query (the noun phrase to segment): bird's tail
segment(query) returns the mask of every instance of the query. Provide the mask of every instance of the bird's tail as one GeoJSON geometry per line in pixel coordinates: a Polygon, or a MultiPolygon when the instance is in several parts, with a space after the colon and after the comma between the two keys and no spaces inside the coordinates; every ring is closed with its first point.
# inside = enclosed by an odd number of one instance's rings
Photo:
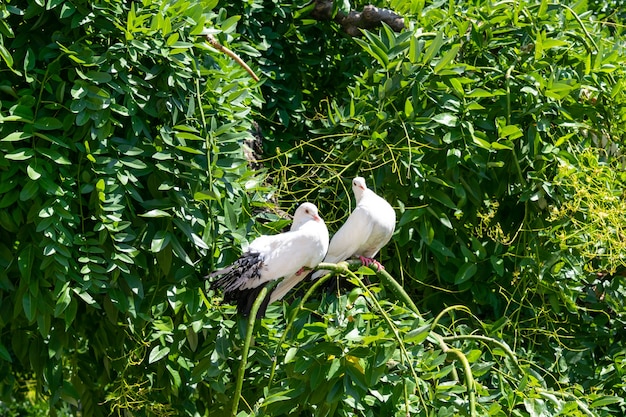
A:
{"type": "MultiPolygon", "coordinates": [[[[206,276],[205,279],[219,278],[211,282],[210,286],[211,290],[222,289],[224,301],[230,303],[234,302],[237,306],[237,312],[245,317],[249,315],[253,304],[263,287],[263,283],[258,283],[255,287],[249,284],[260,281],[260,275],[263,264],[263,260],[260,254],[256,252],[247,252],[230,266],[213,272],[206,276]]],[[[259,309],[257,314],[257,318],[262,318],[265,314],[270,298],[270,294],[268,294],[259,309]]]]}

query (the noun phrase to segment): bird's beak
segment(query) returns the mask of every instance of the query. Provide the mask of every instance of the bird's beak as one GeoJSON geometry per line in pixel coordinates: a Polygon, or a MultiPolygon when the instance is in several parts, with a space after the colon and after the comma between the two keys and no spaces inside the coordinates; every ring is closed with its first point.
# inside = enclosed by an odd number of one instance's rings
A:
{"type": "Polygon", "coordinates": [[[314,221],[319,222],[323,221],[321,217],[317,215],[316,215],[313,217],[314,221]]]}

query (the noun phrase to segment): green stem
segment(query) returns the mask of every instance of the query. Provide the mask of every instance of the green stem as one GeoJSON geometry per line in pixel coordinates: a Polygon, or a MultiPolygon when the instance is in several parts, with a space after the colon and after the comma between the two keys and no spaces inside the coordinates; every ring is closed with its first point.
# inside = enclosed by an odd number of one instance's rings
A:
{"type": "Polygon", "coordinates": [[[431,329],[433,329],[434,330],[438,323],[441,318],[449,312],[451,311],[458,310],[464,311],[470,314],[471,314],[471,310],[468,307],[460,305],[454,305],[449,307],[448,307],[443,310],[436,316],[431,325],[431,329]]]}
{"type": "Polygon", "coordinates": [[[592,45],[595,52],[598,52],[598,47],[594,40],[584,25],[584,24],[576,12],[570,7],[564,4],[558,3],[548,3],[549,6],[554,6],[563,8],[569,11],[577,22],[582,30],[586,37],[592,45]]]}
{"type": "Polygon", "coordinates": [[[265,286],[258,295],[251,309],[249,316],[247,329],[242,352],[242,357],[237,376],[236,385],[231,412],[232,417],[236,417],[243,386],[243,381],[248,360],[248,355],[251,343],[254,326],[256,319],[257,313],[261,305],[267,294],[268,290],[267,286],[265,286]]]}
{"type": "Polygon", "coordinates": [[[416,305],[404,289],[402,285],[391,276],[388,272],[383,269],[376,270],[377,277],[391,290],[391,292],[395,295],[397,299],[401,301],[408,307],[421,319],[422,317],[418,308],[416,305]]]}
{"type": "MultiPolygon", "coordinates": [[[[376,264],[372,264],[368,267],[376,273],[377,277],[381,279],[382,283],[388,287],[396,298],[408,307],[421,319],[422,317],[418,308],[411,298],[406,292],[400,283],[396,280],[384,269],[377,269],[376,264]]],[[[318,265],[317,269],[329,270],[338,273],[347,273],[362,266],[362,262],[359,260],[349,260],[338,264],[322,263],[318,265]],[[341,266],[345,264],[348,266],[341,266]]]]}
{"type": "MultiPolygon", "coordinates": [[[[212,133],[208,125],[203,105],[201,88],[200,83],[202,76],[197,60],[192,60],[196,74],[195,81],[195,90],[197,105],[200,116],[201,127],[205,138],[207,184],[212,187],[214,182],[212,168],[217,159],[217,155],[214,156],[213,152],[216,147],[213,138],[212,133]]],[[[216,221],[210,221],[211,250],[211,254],[215,254],[218,239],[216,221]]],[[[213,202],[209,200],[206,204],[209,219],[213,219],[213,202]]],[[[212,270],[215,265],[215,259],[211,255],[209,268],[212,270]]],[[[214,190],[211,188],[211,192],[214,190]]]]}
{"type": "Polygon", "coordinates": [[[465,385],[467,386],[469,399],[469,415],[473,417],[477,416],[476,411],[476,397],[475,382],[473,378],[471,367],[467,358],[459,349],[449,347],[446,343],[443,337],[436,333],[431,332],[431,336],[436,339],[443,353],[450,353],[455,355],[461,363],[464,371],[465,381],[465,385]]]}
{"type": "MultiPolygon", "coordinates": [[[[524,372],[519,363],[515,354],[508,345],[493,338],[487,336],[477,335],[457,335],[453,336],[441,337],[441,340],[445,342],[460,340],[476,340],[488,344],[494,344],[501,348],[505,353],[514,363],[518,371],[524,372]]],[[[464,311],[471,314],[471,311],[468,307],[460,305],[454,305],[443,310],[436,316],[431,325],[431,333],[438,324],[439,320],[450,311],[457,310],[464,311]]]]}
{"type": "MultiPolygon", "coordinates": [[[[344,273],[357,282],[359,285],[365,292],[368,298],[375,306],[378,311],[383,317],[391,331],[392,331],[400,349],[402,361],[404,364],[405,359],[412,374],[415,381],[418,381],[418,377],[411,360],[411,357],[405,347],[403,340],[393,322],[387,313],[382,307],[375,296],[370,290],[356,274],[347,268],[345,268],[344,273]]],[[[418,390],[419,397],[422,402],[422,406],[426,409],[427,405],[425,401],[422,397],[420,391],[418,390]]],[[[405,397],[405,404],[408,415],[409,408],[408,397],[405,397]]],[[[398,283],[385,272],[396,284],[398,283]]],[[[356,264],[361,265],[360,260],[356,264]]],[[[404,291],[404,290],[401,291],[408,297],[404,291]]],[[[327,269],[324,265],[324,269],[327,269]]]]}
{"type": "MultiPolygon", "coordinates": [[[[315,281],[299,302],[298,306],[293,310],[288,322],[287,323],[284,332],[276,346],[268,383],[268,388],[270,388],[273,381],[278,360],[278,353],[283,344],[295,321],[298,312],[302,309],[305,302],[320,286],[330,278],[334,274],[326,274],[315,281]]],[[[319,269],[322,269],[320,265],[325,265],[324,269],[332,270],[335,272],[340,272],[344,269],[332,264],[320,264],[319,269]]]]}
{"type": "Polygon", "coordinates": [[[540,395],[544,395],[555,396],[559,397],[563,399],[576,402],[581,411],[586,415],[590,417],[596,416],[577,396],[573,394],[567,392],[548,390],[538,388],[537,391],[540,395]]]}
{"type": "Polygon", "coordinates": [[[454,336],[441,337],[444,342],[451,342],[461,340],[476,340],[482,342],[486,344],[492,344],[497,346],[502,349],[505,353],[513,362],[518,371],[524,372],[519,363],[515,354],[508,345],[496,339],[487,336],[477,335],[458,335],[454,336]]]}
{"type": "Polygon", "coordinates": [[[510,80],[511,74],[515,66],[511,65],[507,70],[505,74],[506,94],[506,124],[510,126],[511,120],[511,101],[510,80]]]}

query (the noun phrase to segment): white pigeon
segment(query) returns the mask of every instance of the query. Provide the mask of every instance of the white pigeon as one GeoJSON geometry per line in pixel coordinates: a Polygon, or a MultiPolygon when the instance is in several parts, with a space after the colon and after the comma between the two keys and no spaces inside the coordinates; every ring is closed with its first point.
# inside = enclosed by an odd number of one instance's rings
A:
{"type": "Polygon", "coordinates": [[[287,292],[305,278],[307,274],[303,273],[305,268],[313,268],[318,265],[326,253],[329,245],[329,234],[325,223],[318,213],[318,209],[314,204],[306,202],[302,204],[297,208],[290,231],[275,235],[264,235],[257,238],[251,243],[244,254],[231,265],[223,269],[212,273],[209,277],[223,275],[220,279],[212,283],[211,288],[222,288],[224,293],[224,301],[237,301],[238,312],[247,317],[257,296],[267,282],[284,278],[264,301],[257,316],[263,317],[268,303],[281,299],[287,292]]]}
{"type": "MultiPolygon", "coordinates": [[[[337,263],[356,256],[367,266],[374,263],[380,268],[383,266],[372,258],[389,242],[395,230],[396,218],[395,212],[390,204],[367,187],[363,177],[355,177],[352,183],[352,188],[356,199],[357,205],[346,221],[332,238],[325,258],[323,262],[328,263],[337,263]]],[[[313,274],[312,279],[315,279],[329,272],[321,269],[313,274]]]]}

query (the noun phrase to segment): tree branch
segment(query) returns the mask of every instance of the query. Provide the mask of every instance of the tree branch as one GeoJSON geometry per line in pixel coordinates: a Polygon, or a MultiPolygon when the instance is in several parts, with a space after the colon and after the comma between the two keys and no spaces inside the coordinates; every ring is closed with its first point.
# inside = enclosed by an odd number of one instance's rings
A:
{"type": "Polygon", "coordinates": [[[315,6],[311,13],[311,17],[317,20],[332,20],[341,25],[344,31],[349,35],[354,37],[361,36],[361,29],[371,29],[380,26],[382,21],[390,26],[394,31],[399,32],[404,28],[404,18],[391,10],[379,8],[369,5],[365,6],[362,12],[352,11],[347,15],[339,10],[334,17],[332,16],[333,6],[333,0],[315,0],[315,6]]]}
{"type": "Polygon", "coordinates": [[[220,44],[218,40],[214,37],[208,33],[207,39],[211,46],[231,57],[233,59],[243,68],[249,73],[254,80],[258,82],[259,78],[249,66],[236,54],[232,51],[226,47],[220,44]]]}

